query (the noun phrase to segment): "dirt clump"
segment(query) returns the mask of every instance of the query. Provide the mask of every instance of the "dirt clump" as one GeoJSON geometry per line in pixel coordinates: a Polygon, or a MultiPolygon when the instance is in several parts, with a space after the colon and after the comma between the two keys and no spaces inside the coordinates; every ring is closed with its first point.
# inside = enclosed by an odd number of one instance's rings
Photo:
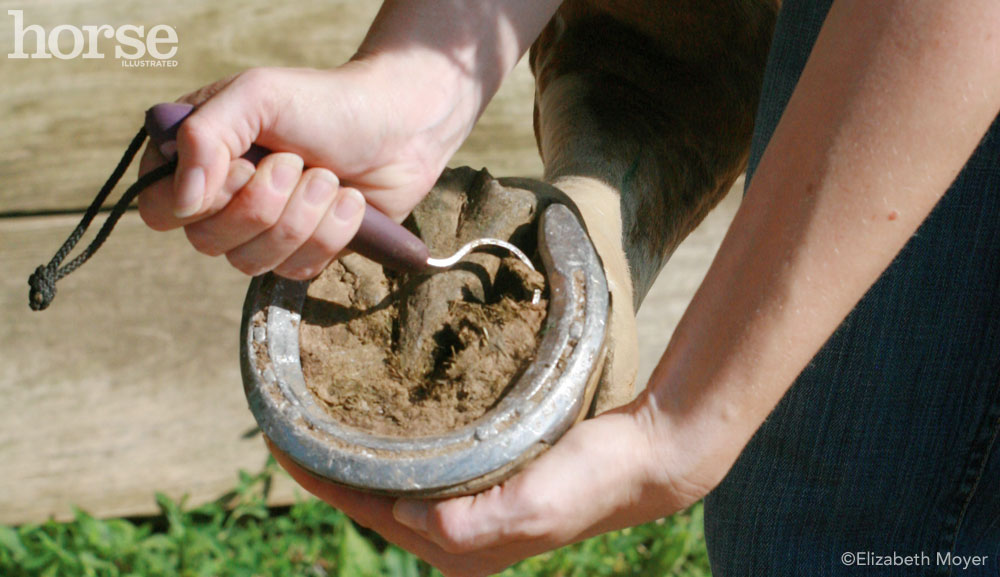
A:
{"type": "Polygon", "coordinates": [[[323,274],[311,283],[303,310],[300,331],[301,361],[306,383],[328,413],[338,422],[373,434],[400,437],[416,437],[439,434],[466,425],[491,409],[534,359],[547,309],[547,300],[532,304],[533,291],[544,287],[544,277],[515,258],[483,253],[473,255],[451,270],[416,276],[397,275],[355,254],[336,260],[323,274]]]}

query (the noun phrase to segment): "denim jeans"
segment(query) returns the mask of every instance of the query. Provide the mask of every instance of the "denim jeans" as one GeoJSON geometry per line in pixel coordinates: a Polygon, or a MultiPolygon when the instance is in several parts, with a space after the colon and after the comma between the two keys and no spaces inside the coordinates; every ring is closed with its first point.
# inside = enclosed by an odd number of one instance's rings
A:
{"type": "MultiPolygon", "coordinates": [[[[706,535],[713,572],[717,577],[801,575],[976,575],[1000,577],[1000,238],[1000,123],[998,119],[952,186],[898,256],[806,368],[749,443],[723,482],[706,498],[706,535]]],[[[759,160],[798,79],[829,7],[829,1],[785,0],[777,25],[754,136],[750,174],[759,160]]]]}

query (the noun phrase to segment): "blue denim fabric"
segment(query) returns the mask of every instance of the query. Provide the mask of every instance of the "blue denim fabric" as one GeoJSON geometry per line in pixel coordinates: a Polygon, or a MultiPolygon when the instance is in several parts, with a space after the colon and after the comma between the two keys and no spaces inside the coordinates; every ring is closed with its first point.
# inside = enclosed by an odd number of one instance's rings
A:
{"type": "MultiPolygon", "coordinates": [[[[801,575],[970,575],[1000,577],[1000,244],[1000,122],[999,118],[948,192],[899,255],[808,366],[750,442],[724,481],[706,500],[706,535],[713,572],[717,577],[801,575]],[[964,568],[940,563],[947,554],[986,556],[985,565],[964,568]],[[878,560],[896,564],[913,555],[911,566],[874,565],[878,560]]],[[[779,17],[758,115],[750,168],[751,174],[796,84],[830,3],[787,0],[779,17]]]]}

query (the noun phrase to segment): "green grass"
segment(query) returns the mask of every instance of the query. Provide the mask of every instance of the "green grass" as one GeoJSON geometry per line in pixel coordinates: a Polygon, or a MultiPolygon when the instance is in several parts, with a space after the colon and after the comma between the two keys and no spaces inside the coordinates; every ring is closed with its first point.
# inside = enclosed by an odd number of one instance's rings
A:
{"type": "MultiPolygon", "coordinates": [[[[79,509],[72,523],[49,522],[15,527],[0,526],[0,575],[6,577],[216,576],[221,577],[366,577],[370,576],[409,577],[440,575],[437,571],[368,531],[356,527],[345,515],[317,500],[303,500],[284,510],[269,510],[264,498],[276,469],[272,463],[258,475],[242,473],[233,492],[216,502],[191,509],[160,494],[156,497],[162,517],[134,522],[123,519],[99,520],[79,509]]],[[[601,576],[699,576],[710,575],[703,537],[702,509],[700,504],[690,510],[658,522],[608,534],[525,561],[505,571],[502,576],[590,577],[601,576]]]]}

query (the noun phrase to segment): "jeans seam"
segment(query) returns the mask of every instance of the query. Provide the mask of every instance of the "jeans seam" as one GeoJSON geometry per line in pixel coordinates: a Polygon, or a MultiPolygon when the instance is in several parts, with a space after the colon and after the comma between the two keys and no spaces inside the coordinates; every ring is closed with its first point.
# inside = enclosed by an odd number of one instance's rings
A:
{"type": "MultiPolygon", "coordinates": [[[[972,501],[975,497],[993,449],[1000,436],[1000,380],[998,380],[994,389],[994,398],[986,412],[985,418],[970,447],[969,456],[954,499],[958,508],[957,515],[948,515],[945,519],[941,552],[954,552],[966,513],[972,501]]],[[[953,569],[949,566],[941,573],[950,576],[953,569]]]]}

